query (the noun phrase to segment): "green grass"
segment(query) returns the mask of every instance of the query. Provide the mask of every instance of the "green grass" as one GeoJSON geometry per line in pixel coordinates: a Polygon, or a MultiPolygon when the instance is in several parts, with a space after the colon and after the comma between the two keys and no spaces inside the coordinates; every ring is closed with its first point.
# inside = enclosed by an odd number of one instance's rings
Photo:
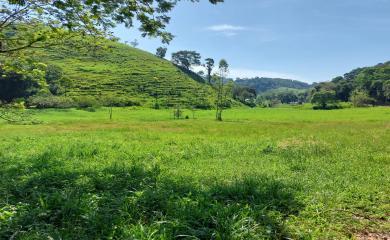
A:
{"type": "Polygon", "coordinates": [[[188,105],[194,97],[197,98],[197,102],[203,102],[208,106],[212,105],[213,90],[209,85],[199,82],[201,78],[187,73],[178,68],[168,61],[164,60],[144,51],[121,44],[107,41],[104,45],[108,47],[96,52],[80,49],[58,48],[37,52],[37,57],[43,62],[61,67],[66,77],[70,79],[73,85],[69,91],[68,96],[93,96],[97,98],[108,95],[132,98],[134,101],[138,101],[145,106],[150,106],[154,100],[154,95],[158,93],[159,99],[159,104],[171,106],[178,104],[188,105]]]}
{"type": "MultiPolygon", "coordinates": [[[[114,109],[114,121],[109,121],[106,109],[90,112],[75,110],[47,110],[36,112],[36,117],[45,122],[40,125],[22,126],[0,123],[0,239],[255,239],[350,239],[363,232],[386,233],[390,231],[389,219],[390,205],[390,108],[382,107],[325,111],[289,108],[265,109],[231,109],[224,113],[225,122],[215,122],[213,111],[197,111],[195,120],[172,120],[170,111],[138,108],[114,109]]],[[[185,115],[192,116],[190,111],[185,111],[185,115]]]]}

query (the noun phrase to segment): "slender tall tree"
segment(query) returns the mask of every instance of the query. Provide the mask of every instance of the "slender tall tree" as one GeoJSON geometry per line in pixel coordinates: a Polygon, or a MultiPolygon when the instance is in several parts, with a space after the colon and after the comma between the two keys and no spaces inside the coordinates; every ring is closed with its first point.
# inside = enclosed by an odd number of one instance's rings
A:
{"type": "Polygon", "coordinates": [[[206,58],[208,59],[205,59],[205,66],[207,70],[207,75],[208,83],[211,84],[211,74],[214,67],[215,61],[214,63],[214,59],[210,58],[206,58]]]}
{"type": "Polygon", "coordinates": [[[229,66],[226,60],[222,59],[219,63],[219,75],[216,87],[217,88],[216,113],[216,120],[218,121],[222,121],[222,113],[226,105],[228,94],[229,89],[225,86],[225,79],[229,70],[229,66]]]}

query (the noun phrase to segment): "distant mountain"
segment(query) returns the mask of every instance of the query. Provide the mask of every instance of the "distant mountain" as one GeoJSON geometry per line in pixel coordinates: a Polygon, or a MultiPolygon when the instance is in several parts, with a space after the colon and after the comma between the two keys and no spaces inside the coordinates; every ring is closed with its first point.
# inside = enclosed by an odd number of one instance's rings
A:
{"type": "Polygon", "coordinates": [[[238,86],[243,86],[255,89],[258,94],[261,93],[266,92],[270,90],[282,88],[301,89],[307,89],[311,87],[311,85],[307,83],[295,80],[278,78],[273,78],[257,77],[255,78],[247,78],[243,79],[237,78],[235,82],[238,86]]]}

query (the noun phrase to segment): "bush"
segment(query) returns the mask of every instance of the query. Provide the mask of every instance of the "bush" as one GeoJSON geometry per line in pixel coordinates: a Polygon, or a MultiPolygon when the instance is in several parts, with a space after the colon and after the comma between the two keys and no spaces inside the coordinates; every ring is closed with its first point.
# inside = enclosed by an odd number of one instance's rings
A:
{"type": "Polygon", "coordinates": [[[91,108],[99,107],[100,105],[100,104],[94,97],[88,96],[80,96],[78,97],[74,97],[73,99],[76,104],[76,107],[80,109],[84,109],[91,108]]]}
{"type": "Polygon", "coordinates": [[[35,107],[40,109],[49,108],[70,108],[75,106],[75,102],[70,98],[66,97],[49,95],[37,95],[30,97],[27,101],[27,106],[31,107],[35,107]]]}
{"type": "Polygon", "coordinates": [[[375,101],[375,99],[371,98],[366,92],[358,91],[354,91],[351,96],[350,101],[352,102],[353,106],[358,107],[366,107],[374,105],[375,101]]]}

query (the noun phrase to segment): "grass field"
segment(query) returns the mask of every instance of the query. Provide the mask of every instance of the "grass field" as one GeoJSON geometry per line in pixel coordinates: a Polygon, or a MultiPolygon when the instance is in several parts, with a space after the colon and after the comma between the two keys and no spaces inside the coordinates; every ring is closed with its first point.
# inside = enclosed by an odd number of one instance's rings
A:
{"type": "MultiPolygon", "coordinates": [[[[224,122],[214,122],[214,111],[198,111],[195,120],[172,120],[169,110],[131,109],[114,109],[114,120],[109,122],[107,110],[103,109],[93,112],[74,110],[46,110],[35,113],[44,124],[27,126],[0,124],[0,239],[348,239],[371,233],[387,235],[390,231],[390,108],[371,108],[322,111],[288,108],[264,109],[235,109],[224,112],[224,122]]],[[[189,110],[185,115],[193,116],[189,110]]]]}

